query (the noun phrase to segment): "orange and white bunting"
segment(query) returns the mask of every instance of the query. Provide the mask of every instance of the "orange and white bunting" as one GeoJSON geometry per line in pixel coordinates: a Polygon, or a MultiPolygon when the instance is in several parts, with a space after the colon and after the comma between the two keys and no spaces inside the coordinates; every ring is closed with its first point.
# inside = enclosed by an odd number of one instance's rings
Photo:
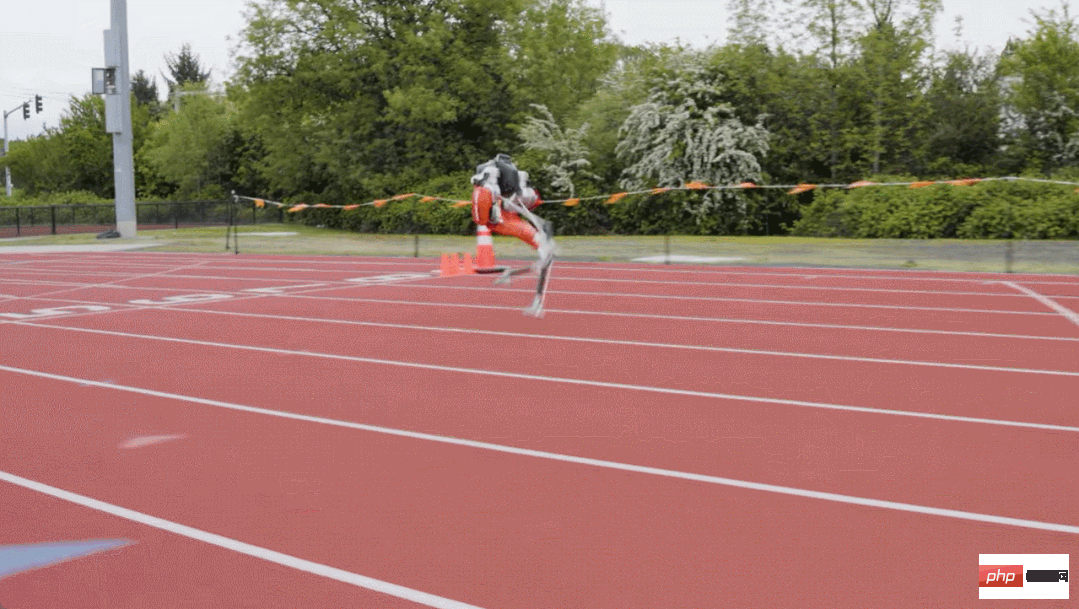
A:
{"type": "Polygon", "coordinates": [[[658,187],[660,188],[655,188],[650,191],[650,194],[655,195],[663,194],[664,193],[668,192],[672,189],[668,187],[658,187]]]}
{"type": "Polygon", "coordinates": [[[704,182],[694,181],[688,183],[684,185],[684,189],[691,190],[704,190],[709,189],[712,187],[704,182]]]}
{"type": "Polygon", "coordinates": [[[567,200],[562,205],[570,207],[578,205],[580,202],[580,198],[572,198],[567,200]]]}
{"type": "Polygon", "coordinates": [[[623,192],[621,193],[617,193],[611,196],[605,203],[609,205],[614,204],[618,202],[630,194],[627,192],[623,192]]]}
{"type": "Polygon", "coordinates": [[[877,182],[867,181],[859,181],[851,184],[846,188],[853,189],[877,185],[877,182]]]}
{"type": "Polygon", "coordinates": [[[814,190],[818,187],[814,184],[800,184],[789,191],[788,194],[795,195],[814,190]]]}
{"type": "Polygon", "coordinates": [[[910,188],[915,189],[919,188],[923,188],[935,185],[938,183],[931,181],[918,181],[920,182],[915,182],[910,185],[910,188]]]}

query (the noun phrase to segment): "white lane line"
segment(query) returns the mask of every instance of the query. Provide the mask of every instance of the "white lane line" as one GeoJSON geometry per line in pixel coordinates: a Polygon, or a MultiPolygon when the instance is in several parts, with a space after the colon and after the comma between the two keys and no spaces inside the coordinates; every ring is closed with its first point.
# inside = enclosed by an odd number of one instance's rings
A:
{"type": "MultiPolygon", "coordinates": [[[[588,316],[603,316],[700,322],[735,324],[745,324],[833,329],[942,335],[1054,341],[1079,342],[1079,337],[1064,337],[939,330],[832,324],[746,319],[652,314],[558,309],[547,309],[547,313],[588,316]]],[[[446,307],[491,310],[518,311],[519,307],[511,307],[457,303],[410,301],[365,298],[298,295],[289,294],[290,298],[386,304],[406,306],[446,307]]]]}
{"type": "Polygon", "coordinates": [[[561,276],[559,280],[604,283],[622,283],[689,286],[723,288],[781,289],[786,290],[861,292],[880,293],[913,294],[922,294],[944,296],[966,296],[989,297],[1021,298],[1022,295],[1004,292],[969,292],[893,289],[881,288],[825,286],[782,284],[765,284],[713,282],[646,280],[631,278],[618,279],[614,278],[605,278],[561,276]]]}
{"type": "MultiPolygon", "coordinates": [[[[911,328],[898,328],[878,326],[867,326],[713,317],[668,315],[609,311],[596,311],[561,309],[547,309],[548,313],[589,316],[600,316],[736,324],[745,324],[832,329],[924,334],[1054,341],[1079,342],[1079,337],[1045,336],[911,328]]],[[[519,311],[517,307],[441,302],[409,301],[339,296],[324,296],[312,294],[305,291],[271,295],[287,298],[349,303],[372,303],[404,306],[464,308],[469,309],[519,311]]],[[[252,292],[265,293],[279,288],[247,289],[241,292],[233,292],[217,290],[197,290],[193,288],[145,287],[118,285],[111,284],[102,287],[121,290],[212,293],[229,294],[236,297],[250,296],[252,292]]],[[[89,287],[95,284],[81,284],[70,282],[32,282],[28,280],[12,280],[7,282],[21,285],[30,284],[89,287]]],[[[79,304],[112,304],[95,301],[54,298],[44,299],[79,304]]],[[[33,300],[38,296],[11,296],[10,299],[33,300]]],[[[289,290],[309,286],[288,286],[289,290]]],[[[1040,315],[1055,316],[1049,313],[1039,313],[1040,315]]],[[[0,277],[0,284],[5,283],[4,279],[0,277]]]]}
{"type": "Polygon", "coordinates": [[[701,482],[744,489],[833,502],[1011,526],[1079,535],[1079,527],[1075,526],[946,509],[802,489],[623,463],[510,446],[318,417],[155,391],[1,366],[1,370],[67,382],[82,383],[110,389],[172,399],[232,410],[376,433],[529,457],[677,479],[701,482]]]}
{"type": "MultiPolygon", "coordinates": [[[[559,290],[551,290],[547,293],[574,296],[621,297],[639,299],[710,302],[737,302],[753,304],[770,304],[813,307],[867,308],[875,309],[970,313],[1030,316],[1055,316],[1055,313],[982,309],[907,306],[899,305],[823,302],[810,302],[787,300],[771,300],[722,297],[705,297],[606,292],[590,292],[559,290]]],[[[415,289],[480,291],[491,292],[490,286],[480,287],[440,285],[409,283],[384,284],[390,287],[401,287],[415,289]]],[[[374,287],[345,282],[335,283],[328,279],[327,287],[304,291],[308,292],[374,287]]],[[[165,278],[202,279],[226,280],[231,278],[176,275],[169,275],[165,278]]],[[[512,293],[534,293],[531,289],[500,288],[499,292],[512,293]]],[[[266,281],[266,279],[234,278],[236,279],[254,281],[266,281]]],[[[96,287],[102,284],[90,284],[85,287],[96,287]]],[[[280,282],[302,281],[281,279],[280,282]]],[[[152,289],[138,286],[129,286],[140,289],[152,289]]]]}
{"type": "MultiPolygon", "coordinates": [[[[560,263],[564,269],[585,269],[628,272],[695,274],[741,275],[778,277],[795,277],[814,276],[824,278],[946,282],[950,281],[962,283],[997,283],[1008,278],[1014,280],[1015,276],[983,271],[945,271],[926,269],[915,270],[901,269],[879,269],[852,267],[811,267],[792,265],[776,267],[756,266],[752,267],[740,266],[688,269],[677,269],[640,264],[635,265],[627,261],[624,266],[599,266],[600,262],[564,260],[560,263]],[[956,277],[916,276],[916,273],[939,275],[960,275],[956,277]],[[860,275],[854,272],[870,273],[860,275]],[[791,270],[802,272],[783,272],[791,270]]],[[[438,260],[417,259],[410,257],[365,257],[365,260],[348,260],[349,265],[389,265],[422,267],[430,269],[437,266],[438,260]]],[[[1041,283],[1065,285],[1079,285],[1074,274],[1058,273],[1025,273],[1024,277],[1035,278],[1022,283],[1041,283]],[[1072,281],[1042,281],[1053,278],[1068,279],[1072,281]]],[[[180,257],[186,254],[178,252],[144,252],[132,251],[111,253],[107,256],[91,255],[84,259],[114,259],[118,256],[129,258],[180,257]]],[[[305,263],[312,264],[342,264],[341,257],[332,255],[306,255],[301,257],[290,256],[289,264],[305,263]]],[[[222,254],[204,254],[202,259],[219,260],[233,260],[222,254]]]]}
{"type": "MultiPolygon", "coordinates": [[[[625,283],[626,282],[652,284],[748,288],[792,289],[881,293],[898,293],[961,296],[982,296],[1023,297],[1012,293],[914,290],[861,287],[821,286],[786,284],[768,284],[655,280],[640,280],[629,277],[625,278],[565,276],[561,278],[570,281],[625,283]]],[[[360,269],[311,269],[284,267],[235,266],[215,265],[202,267],[207,270],[224,271],[230,270],[253,271],[331,273],[368,272],[360,269]]],[[[819,278],[851,278],[886,282],[895,279],[910,279],[906,278],[872,277],[858,277],[839,275],[828,276],[766,273],[730,273],[728,274],[782,278],[791,277],[796,279],[819,278]]],[[[179,275],[167,275],[180,278],[235,279],[255,280],[263,278],[179,275]]],[[[580,270],[636,271],[636,269],[623,269],[600,267],[570,267],[580,270]]],[[[65,275],[73,273],[53,268],[36,272],[45,274],[65,275]]],[[[1005,282],[990,280],[977,282],[973,280],[955,280],[962,283],[973,283],[997,285],[1005,282]]],[[[116,271],[109,273],[79,273],[81,274],[114,276],[128,274],[121,271],[116,271]]],[[[1031,283],[1079,286],[1079,283],[1047,282],[1023,282],[1031,283]]],[[[303,279],[283,279],[280,281],[306,281],[303,279]]],[[[137,279],[136,273],[131,273],[133,279],[137,279]]],[[[674,272],[696,272],[692,271],[669,271],[674,272]]],[[[429,267],[431,265],[410,265],[429,267]]],[[[950,281],[943,279],[936,281],[950,281]]]]}
{"type": "Polygon", "coordinates": [[[1044,305],[1057,312],[1079,327],[1079,315],[1074,311],[1063,306],[1046,296],[1017,283],[1011,282],[1005,282],[1005,284],[1035,299],[1044,305]]]}
{"type": "MultiPolygon", "coordinates": [[[[1022,295],[1009,292],[977,292],[920,290],[860,287],[826,286],[783,284],[768,284],[690,281],[652,280],[647,279],[574,276],[563,276],[559,278],[566,281],[645,284],[659,285],[723,287],[740,288],[781,289],[866,292],[880,293],[920,294],[959,296],[998,296],[1008,298],[1022,298],[1022,295]]],[[[207,270],[220,271],[260,271],[275,272],[341,273],[358,272],[345,269],[310,269],[286,267],[255,267],[214,265],[202,267],[207,270]]],[[[63,275],[64,269],[50,269],[49,270],[63,275]]],[[[101,269],[101,265],[85,265],[91,268],[101,269]]],[[[805,279],[815,278],[817,276],[809,276],[805,279]]]]}
{"type": "Polygon", "coordinates": [[[293,569],[371,590],[439,609],[479,609],[475,606],[416,590],[289,555],[125,508],[5,472],[0,471],[0,480],[27,489],[144,525],[281,565],[293,569]]]}
{"type": "MultiPolygon", "coordinates": [[[[605,292],[591,292],[560,290],[550,290],[548,294],[555,294],[575,296],[624,297],[630,298],[684,301],[717,302],[741,302],[755,304],[770,304],[804,306],[838,307],[925,311],[1038,316],[1056,316],[1052,313],[982,309],[906,306],[900,305],[842,303],[834,302],[750,299],[723,297],[704,297],[605,292]]],[[[391,287],[400,287],[413,289],[483,291],[490,292],[491,287],[481,287],[414,284],[397,284],[391,287]]],[[[532,293],[533,290],[500,288],[500,292],[521,292],[532,293]]]]}
{"type": "MultiPolygon", "coordinates": [[[[9,324],[44,329],[211,347],[226,349],[379,365],[406,368],[555,383],[664,394],[821,409],[979,424],[1079,433],[1079,427],[948,415],[889,409],[839,405],[826,403],[679,389],[591,380],[430,364],[414,362],[281,349],[277,348],[128,333],[123,332],[13,321],[9,324]]],[[[19,371],[0,365],[0,370],[19,371]]]]}
{"type": "Polygon", "coordinates": [[[955,363],[836,355],[683,344],[662,343],[513,332],[437,326],[428,326],[323,318],[188,308],[176,308],[162,307],[158,310],[266,319],[409,330],[490,336],[636,347],[699,351],[708,352],[826,360],[893,365],[902,365],[971,370],[1079,377],[1079,372],[955,363]]]}

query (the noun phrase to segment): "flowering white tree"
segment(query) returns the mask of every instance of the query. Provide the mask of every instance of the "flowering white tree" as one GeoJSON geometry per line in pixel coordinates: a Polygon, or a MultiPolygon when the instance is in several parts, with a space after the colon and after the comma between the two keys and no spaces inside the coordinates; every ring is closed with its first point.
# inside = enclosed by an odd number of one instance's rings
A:
{"type": "MultiPolygon", "coordinates": [[[[743,125],[732,105],[724,101],[723,74],[706,65],[702,57],[688,52],[674,71],[652,88],[646,102],[634,107],[621,128],[617,154],[628,166],[624,173],[623,187],[636,190],[653,186],[677,187],[697,180],[714,186],[760,181],[761,169],[759,161],[769,150],[769,134],[759,118],[756,125],[743,125]]],[[[728,190],[710,190],[702,198],[692,197],[685,202],[687,210],[696,215],[699,223],[708,214],[719,213],[724,215],[724,224],[744,228],[749,219],[744,196],[728,190]]]]}
{"type": "Polygon", "coordinates": [[[527,149],[543,153],[548,163],[542,168],[551,178],[551,186],[554,191],[574,197],[576,190],[574,183],[574,178],[585,177],[599,180],[598,176],[586,170],[592,165],[587,159],[588,151],[583,142],[589,128],[587,122],[575,130],[562,129],[546,106],[537,104],[531,104],[542,117],[529,116],[519,132],[527,149]]]}

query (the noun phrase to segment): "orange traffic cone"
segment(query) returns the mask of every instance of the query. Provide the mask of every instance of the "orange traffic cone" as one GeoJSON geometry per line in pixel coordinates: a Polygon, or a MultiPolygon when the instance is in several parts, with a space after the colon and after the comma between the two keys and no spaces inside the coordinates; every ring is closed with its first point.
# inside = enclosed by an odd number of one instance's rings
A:
{"type": "Polygon", "coordinates": [[[443,254],[441,258],[440,273],[442,277],[454,276],[460,274],[460,269],[456,254],[451,255],[449,254],[443,254]]]}
{"type": "Polygon", "coordinates": [[[490,268],[494,267],[496,263],[493,248],[493,240],[490,229],[484,225],[480,225],[477,229],[477,244],[476,267],[481,268],[490,268]]]}
{"type": "Polygon", "coordinates": [[[463,263],[462,274],[475,274],[476,272],[475,268],[473,265],[472,257],[470,253],[464,253],[463,258],[463,263]]]}

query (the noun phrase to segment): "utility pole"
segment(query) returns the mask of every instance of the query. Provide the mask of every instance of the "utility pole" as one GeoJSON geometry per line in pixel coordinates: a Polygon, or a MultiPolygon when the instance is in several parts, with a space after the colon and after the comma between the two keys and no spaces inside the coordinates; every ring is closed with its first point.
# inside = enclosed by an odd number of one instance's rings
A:
{"type": "MultiPolygon", "coordinates": [[[[23,111],[24,119],[28,117],[29,102],[25,102],[12,110],[4,112],[4,145],[3,152],[5,157],[8,155],[9,149],[8,124],[7,119],[9,115],[19,111],[23,111]]],[[[12,187],[9,167],[5,165],[5,174],[6,196],[11,198],[12,194],[12,187]]]]}
{"type": "Polygon", "coordinates": [[[106,70],[112,70],[110,83],[105,92],[106,118],[106,132],[113,134],[114,175],[117,230],[122,238],[134,238],[137,232],[137,221],[135,201],[132,128],[130,95],[131,91],[130,80],[126,0],[111,0],[111,29],[104,31],[106,70]]]}

